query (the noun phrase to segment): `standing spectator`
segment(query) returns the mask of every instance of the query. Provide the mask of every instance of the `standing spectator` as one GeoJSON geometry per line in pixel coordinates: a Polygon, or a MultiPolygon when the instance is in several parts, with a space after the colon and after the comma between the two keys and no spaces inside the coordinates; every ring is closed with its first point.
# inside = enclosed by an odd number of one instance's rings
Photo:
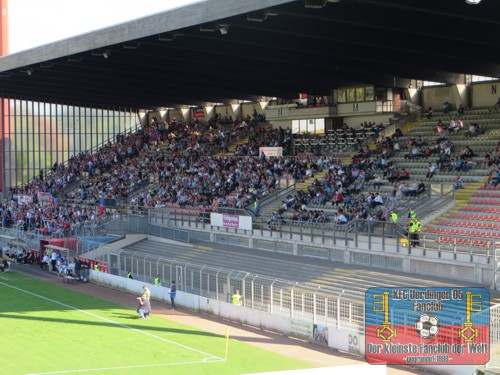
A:
{"type": "Polygon", "coordinates": [[[133,270],[129,269],[127,274],[127,278],[129,279],[133,279],[132,271],[133,270]]]}
{"type": "Polygon", "coordinates": [[[48,270],[50,259],[48,255],[46,254],[44,254],[44,256],[41,262],[40,263],[40,268],[43,269],[46,265],[48,270]]]}
{"type": "Polygon", "coordinates": [[[158,274],[154,280],[154,285],[160,287],[161,287],[161,282],[160,277],[158,274]]]}
{"type": "Polygon", "coordinates": [[[234,294],[232,296],[232,304],[237,306],[241,306],[243,305],[242,298],[238,289],[236,289],[234,294]]]}
{"type": "Polygon", "coordinates": [[[410,238],[410,243],[412,247],[420,246],[419,239],[419,233],[421,230],[421,224],[419,220],[415,217],[416,218],[412,219],[408,222],[408,230],[410,238]]]}
{"type": "Polygon", "coordinates": [[[260,211],[260,201],[258,195],[255,199],[254,204],[254,212],[256,217],[259,217],[260,211]]]}
{"type": "Polygon", "coordinates": [[[391,235],[396,235],[397,233],[398,214],[393,210],[391,210],[390,215],[390,223],[391,235]]]}
{"type": "Polygon", "coordinates": [[[175,281],[171,281],[171,284],[170,289],[168,293],[170,296],[171,303],[172,307],[172,310],[175,310],[175,306],[176,290],[177,290],[175,281]]]}
{"type": "Polygon", "coordinates": [[[81,268],[82,266],[81,273],[81,281],[86,282],[88,281],[90,267],[90,263],[84,258],[80,260],[82,261],[81,268]]]}
{"type": "Polygon", "coordinates": [[[81,277],[82,263],[81,258],[80,260],[79,256],[77,256],[74,258],[74,262],[75,276],[79,281],[81,277]]]}
{"type": "Polygon", "coordinates": [[[148,289],[147,285],[143,285],[143,288],[144,292],[142,296],[143,299],[148,299],[149,301],[150,297],[150,293],[151,295],[149,288],[148,289]]]}
{"type": "Polygon", "coordinates": [[[56,266],[58,255],[58,253],[53,249],[50,255],[51,267],[52,265],[51,271],[53,272],[57,272],[56,266]]]}

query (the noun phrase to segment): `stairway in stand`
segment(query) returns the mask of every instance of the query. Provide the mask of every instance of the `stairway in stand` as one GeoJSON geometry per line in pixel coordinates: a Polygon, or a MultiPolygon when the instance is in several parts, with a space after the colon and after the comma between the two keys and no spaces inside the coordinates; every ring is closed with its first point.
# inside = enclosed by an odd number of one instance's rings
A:
{"type": "Polygon", "coordinates": [[[321,182],[323,181],[325,176],[328,172],[326,169],[325,170],[318,172],[314,174],[314,177],[310,178],[307,179],[302,182],[296,184],[296,191],[307,191],[309,187],[311,187],[316,179],[321,182]]]}
{"type": "Polygon", "coordinates": [[[500,201],[500,193],[497,188],[489,186],[485,186],[485,181],[467,184],[464,188],[455,192],[455,198],[457,202],[457,206],[439,217],[430,224],[426,232],[438,235],[441,242],[448,242],[455,245],[480,246],[486,249],[491,248],[493,242],[500,238],[500,225],[497,224],[500,219],[500,208],[498,208],[500,201]],[[451,236],[460,236],[455,238],[451,236]]]}

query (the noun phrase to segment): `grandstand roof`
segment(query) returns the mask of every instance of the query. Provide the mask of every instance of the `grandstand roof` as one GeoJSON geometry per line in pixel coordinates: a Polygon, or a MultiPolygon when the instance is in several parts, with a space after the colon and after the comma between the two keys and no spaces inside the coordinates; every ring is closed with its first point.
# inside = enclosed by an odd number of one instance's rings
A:
{"type": "Polygon", "coordinates": [[[360,83],[391,87],[409,87],[409,78],[450,83],[463,83],[463,73],[500,77],[500,56],[497,52],[500,42],[498,36],[500,1],[484,0],[478,5],[467,5],[464,0],[306,0],[208,0],[11,55],[0,59],[0,95],[42,101],[111,108],[120,107],[143,109],[222,102],[227,104],[230,99],[258,100],[262,96],[297,97],[299,92],[328,96],[331,88],[360,83]]]}

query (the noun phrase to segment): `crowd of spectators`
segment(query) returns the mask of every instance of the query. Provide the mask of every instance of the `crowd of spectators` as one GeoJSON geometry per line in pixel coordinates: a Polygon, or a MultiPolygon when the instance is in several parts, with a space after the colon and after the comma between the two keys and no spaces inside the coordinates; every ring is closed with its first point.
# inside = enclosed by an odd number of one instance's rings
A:
{"type": "MultiPolygon", "coordinates": [[[[10,189],[11,199],[0,204],[0,212],[3,227],[14,227],[26,231],[36,231],[45,235],[73,235],[83,227],[94,226],[118,216],[116,210],[106,210],[103,206],[103,200],[125,201],[130,195],[144,187],[156,177],[160,184],[158,188],[140,194],[133,203],[142,207],[156,207],[167,202],[195,205],[205,205],[226,204],[225,199],[237,186],[241,195],[248,199],[273,187],[276,176],[280,175],[282,164],[272,163],[261,173],[262,165],[249,163],[245,160],[218,159],[212,156],[218,152],[227,152],[229,144],[247,135],[258,141],[282,142],[273,135],[268,136],[251,116],[245,121],[234,121],[217,116],[206,123],[196,121],[191,125],[176,120],[166,123],[153,118],[151,123],[134,133],[117,135],[114,143],[110,142],[95,153],[83,152],[73,157],[65,164],[56,162],[49,173],[40,172],[39,176],[24,186],[10,189]],[[41,194],[48,195],[50,199],[39,200],[41,194]],[[70,188],[73,181],[77,181],[74,188],[70,188]]],[[[302,175],[302,168],[291,169],[298,176],[302,175]]]]}
{"type": "Polygon", "coordinates": [[[14,261],[20,264],[32,264],[36,262],[35,255],[28,249],[22,246],[9,245],[3,248],[3,253],[2,257],[10,261],[14,261]]]}
{"type": "MultiPolygon", "coordinates": [[[[315,180],[308,190],[282,202],[282,207],[273,214],[280,222],[286,215],[291,221],[329,222],[346,223],[353,219],[386,220],[400,198],[406,196],[416,196],[425,192],[425,182],[411,180],[411,171],[392,164],[391,157],[398,151],[407,148],[406,159],[436,157],[436,164],[430,161],[426,177],[430,179],[438,172],[463,172],[475,166],[474,153],[470,147],[464,147],[457,158],[452,157],[454,146],[449,136],[464,127],[460,117],[453,116],[448,127],[441,122],[436,125],[437,139],[431,146],[421,137],[406,137],[400,131],[389,137],[380,137],[383,124],[362,123],[357,131],[345,125],[336,138],[354,136],[356,153],[350,165],[343,165],[335,158],[317,153],[269,158],[259,152],[260,147],[284,146],[286,156],[290,153],[294,137],[289,129],[267,129],[259,124],[259,116],[248,116],[246,120],[235,121],[217,116],[209,121],[190,124],[175,120],[168,123],[155,119],[135,133],[117,136],[114,143],[110,142],[94,154],[84,152],[72,158],[65,164],[55,163],[50,173],[38,177],[24,187],[12,189],[12,200],[4,202],[0,207],[3,226],[14,226],[26,231],[37,231],[46,235],[58,234],[71,235],[87,225],[97,225],[118,216],[116,212],[105,210],[100,204],[103,199],[130,200],[131,208],[136,211],[173,205],[183,208],[199,208],[212,212],[221,207],[244,208],[273,191],[281,179],[290,179],[300,182],[313,177],[319,171],[328,171],[322,181],[315,180]],[[375,133],[376,150],[370,150],[363,142],[362,134],[375,133]],[[378,192],[386,180],[393,185],[392,193],[385,197],[378,192]],[[336,210],[332,213],[322,210],[308,210],[311,205],[323,206],[330,205],[336,210]],[[236,146],[234,153],[228,154],[230,144],[247,137],[248,142],[236,146]],[[49,202],[37,200],[39,193],[47,193],[55,198],[49,202]],[[17,201],[15,196],[29,196],[33,200],[29,203],[17,201]],[[73,181],[78,181],[75,188],[67,189],[73,181]],[[373,184],[373,190],[367,193],[367,187],[373,184]]],[[[498,180],[492,177],[493,185],[498,180]]]]}

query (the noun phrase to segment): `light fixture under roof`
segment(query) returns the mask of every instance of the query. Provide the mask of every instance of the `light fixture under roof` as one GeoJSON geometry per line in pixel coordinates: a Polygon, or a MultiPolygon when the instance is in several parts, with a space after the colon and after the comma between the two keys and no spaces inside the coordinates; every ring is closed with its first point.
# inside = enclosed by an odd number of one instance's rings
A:
{"type": "Polygon", "coordinates": [[[205,24],[201,24],[199,28],[200,31],[205,32],[214,32],[217,28],[215,24],[211,23],[207,23],[205,24]]]}
{"type": "Polygon", "coordinates": [[[138,42],[130,42],[123,45],[123,48],[126,49],[134,50],[140,47],[140,43],[138,42]]]}
{"type": "Polygon", "coordinates": [[[158,40],[161,41],[166,41],[170,42],[174,41],[177,37],[181,37],[185,35],[184,34],[178,33],[169,33],[167,34],[161,34],[158,36],[158,40]]]}
{"type": "Polygon", "coordinates": [[[276,11],[271,9],[265,9],[267,10],[260,11],[256,11],[248,13],[246,19],[251,22],[262,22],[268,19],[268,17],[274,16],[278,16],[280,14],[276,11]]]}
{"type": "Polygon", "coordinates": [[[78,62],[82,61],[83,58],[80,56],[68,56],[67,61],[70,62],[78,62]]]}
{"type": "Polygon", "coordinates": [[[226,35],[229,31],[229,25],[225,24],[219,24],[221,25],[217,25],[217,28],[222,35],[226,35]]]}
{"type": "Polygon", "coordinates": [[[479,4],[482,0],[465,0],[466,3],[470,5],[475,5],[479,4]]]}
{"type": "Polygon", "coordinates": [[[22,68],[21,67],[20,72],[29,75],[27,76],[31,76],[33,73],[33,69],[31,68],[22,68]]]}
{"type": "Polygon", "coordinates": [[[320,9],[324,7],[325,7],[327,0],[305,0],[305,8],[320,9]]]}
{"type": "Polygon", "coordinates": [[[92,52],[92,56],[104,57],[102,58],[107,59],[110,57],[111,53],[109,50],[102,50],[100,51],[94,51],[92,52]]]}

